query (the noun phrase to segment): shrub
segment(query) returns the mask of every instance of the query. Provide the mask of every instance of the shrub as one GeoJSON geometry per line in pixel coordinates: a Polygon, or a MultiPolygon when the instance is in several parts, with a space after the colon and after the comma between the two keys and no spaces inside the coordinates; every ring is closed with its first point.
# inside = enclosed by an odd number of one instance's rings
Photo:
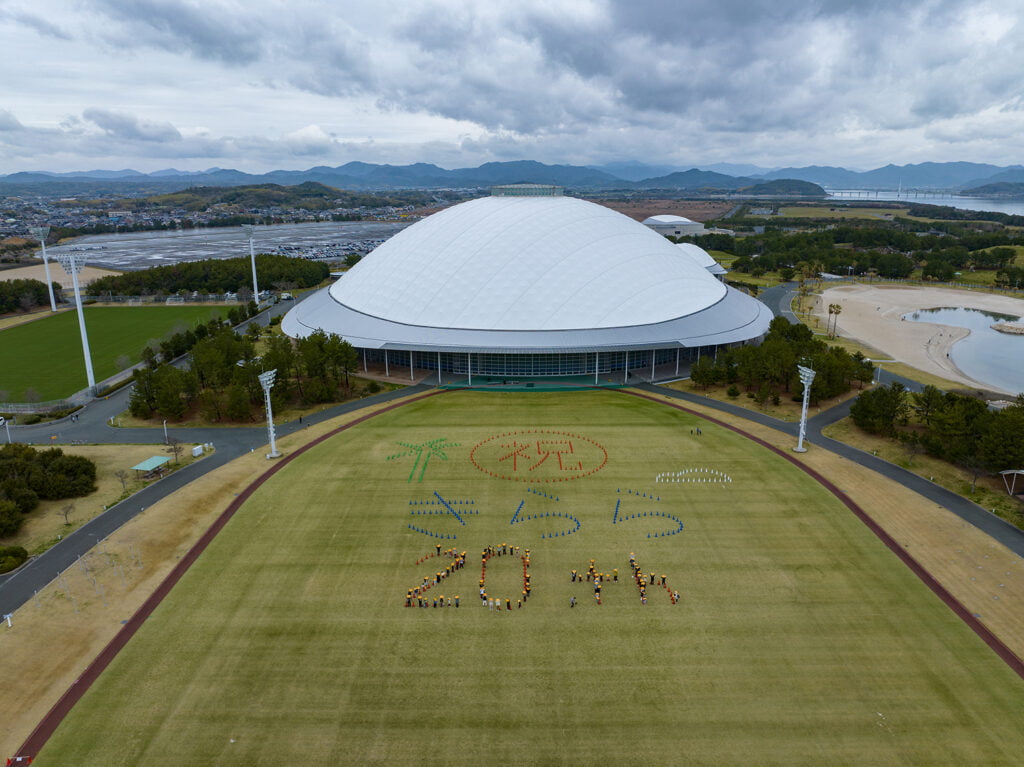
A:
{"type": "Polygon", "coordinates": [[[381,388],[378,382],[371,380],[368,384],[366,388],[367,392],[371,394],[375,394],[381,391],[381,388]]]}
{"type": "Polygon", "coordinates": [[[0,500],[0,537],[12,535],[18,531],[23,523],[24,518],[13,501],[5,500],[0,500]]]}
{"type": "Polygon", "coordinates": [[[28,558],[28,553],[23,547],[17,546],[12,546],[8,547],[0,547],[0,573],[6,573],[16,568],[25,562],[28,558]]]}
{"type": "Polygon", "coordinates": [[[29,414],[23,419],[22,424],[25,425],[30,425],[37,424],[41,422],[42,418],[39,414],[29,414]]]}
{"type": "Polygon", "coordinates": [[[740,395],[740,391],[738,387],[734,384],[727,389],[727,395],[731,398],[738,398],[740,395]]]}

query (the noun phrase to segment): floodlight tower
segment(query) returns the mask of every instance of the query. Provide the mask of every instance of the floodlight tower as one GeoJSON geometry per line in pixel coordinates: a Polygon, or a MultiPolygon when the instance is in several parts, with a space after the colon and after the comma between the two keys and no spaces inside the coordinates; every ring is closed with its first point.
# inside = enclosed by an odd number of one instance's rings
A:
{"type": "Polygon", "coordinates": [[[254,300],[258,307],[259,303],[259,295],[254,249],[254,226],[250,224],[243,224],[242,228],[248,239],[250,252],[254,300]]]}
{"type": "Polygon", "coordinates": [[[795,452],[806,452],[806,448],[802,446],[806,430],[806,422],[809,399],[810,388],[817,372],[806,366],[798,365],[799,378],[803,386],[803,399],[801,417],[799,428],[798,444],[794,449],[795,452]]]}
{"type": "Polygon", "coordinates": [[[275,370],[267,371],[259,375],[258,379],[264,392],[265,398],[265,402],[268,424],[268,432],[271,451],[267,456],[268,459],[275,458],[280,456],[276,449],[274,424],[273,422],[270,392],[275,380],[276,374],[276,368],[275,370]]]}
{"type": "Polygon", "coordinates": [[[53,292],[52,283],[46,251],[46,239],[50,231],[50,226],[43,226],[41,227],[34,227],[30,229],[30,233],[40,241],[41,247],[47,286],[51,307],[51,311],[56,312],[55,298],[53,292]]]}
{"type": "Polygon", "coordinates": [[[80,288],[78,276],[85,264],[85,257],[74,254],[61,254],[58,259],[64,269],[72,278],[78,318],[90,394],[95,394],[95,382],[86,328],[82,306],[80,288]]]}

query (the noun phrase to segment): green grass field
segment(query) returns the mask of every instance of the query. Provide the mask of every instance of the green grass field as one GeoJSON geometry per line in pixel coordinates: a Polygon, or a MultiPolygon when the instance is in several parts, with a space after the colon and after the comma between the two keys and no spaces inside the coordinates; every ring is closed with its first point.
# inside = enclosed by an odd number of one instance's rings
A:
{"type": "Polygon", "coordinates": [[[35,763],[39,765],[526,764],[846,765],[1019,764],[1024,684],[836,499],[786,461],[727,430],[619,392],[512,394],[452,392],[401,408],[334,436],[279,472],[250,499],[59,728],[35,763]],[[405,594],[448,560],[429,558],[437,542],[469,551],[468,564],[426,594],[461,597],[461,608],[405,608],[405,594]],[[512,598],[512,612],[484,609],[478,598],[481,547],[506,543],[530,549],[532,597],[517,610],[522,570],[516,556],[492,558],[487,569],[487,593],[512,598]],[[656,584],[645,606],[629,576],[629,554],[682,594],[678,605],[656,584]],[[620,583],[605,583],[600,607],[590,584],[570,583],[570,570],[585,571],[591,558],[602,573],[618,569],[620,583]],[[654,482],[663,471],[714,480],[723,471],[733,482],[654,482]],[[433,441],[440,451],[425,465],[414,460],[414,448],[433,441]],[[409,529],[410,525],[458,538],[438,541],[409,529]],[[434,492],[451,502],[459,517],[443,512],[434,492]]]}
{"type": "MultiPolygon", "coordinates": [[[[86,387],[87,382],[77,317],[75,311],[66,311],[53,316],[0,331],[0,392],[0,401],[24,401],[26,389],[34,389],[41,400],[52,400],[68,396],[86,387]]],[[[123,354],[133,365],[139,361],[142,348],[152,339],[161,339],[172,331],[206,321],[213,316],[226,316],[226,307],[177,306],[173,307],[86,307],[84,313],[96,381],[101,381],[122,369],[116,362],[123,354]]]]}

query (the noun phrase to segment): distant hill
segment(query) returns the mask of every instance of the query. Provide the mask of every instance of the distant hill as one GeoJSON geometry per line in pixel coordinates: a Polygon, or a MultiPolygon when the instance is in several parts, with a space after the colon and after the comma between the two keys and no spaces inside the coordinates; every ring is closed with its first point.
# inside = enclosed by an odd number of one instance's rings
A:
{"type": "Polygon", "coordinates": [[[970,196],[981,197],[1001,197],[1019,199],[1024,199],[1024,183],[1004,182],[986,184],[981,186],[963,190],[963,194],[970,196]]]}
{"type": "Polygon", "coordinates": [[[736,177],[710,171],[704,171],[694,168],[683,172],[677,172],[664,176],[646,179],[635,183],[633,187],[642,188],[700,190],[709,189],[730,191],[755,183],[755,179],[736,177]]]}
{"type": "Polygon", "coordinates": [[[808,181],[789,179],[777,179],[741,188],[740,191],[745,194],[761,196],[793,196],[823,198],[827,196],[826,190],[819,185],[808,181]]]}
{"type": "Polygon", "coordinates": [[[574,190],[642,190],[733,191],[765,182],[790,179],[835,189],[945,189],[976,188],[992,183],[1024,183],[1024,167],[960,162],[893,165],[862,172],[831,166],[790,167],[767,171],[752,165],[717,164],[675,171],[668,166],[629,162],[592,167],[548,164],[525,160],[487,163],[474,168],[445,169],[429,163],[398,165],[351,162],[336,167],[318,166],[303,170],[276,170],[263,174],[251,174],[232,169],[212,168],[200,172],[169,169],[143,174],[129,169],[81,171],[67,173],[21,172],[0,177],[0,194],[55,194],[71,196],[104,196],[112,194],[160,194],[195,187],[249,186],[270,183],[289,186],[312,182],[339,189],[372,191],[457,188],[474,189],[520,182],[555,184],[574,190]]]}
{"type": "Polygon", "coordinates": [[[172,193],[148,197],[125,204],[138,208],[155,207],[180,208],[190,212],[204,212],[215,206],[234,205],[241,211],[271,208],[314,210],[325,210],[342,207],[346,208],[421,205],[431,202],[432,196],[422,192],[406,191],[395,196],[370,194],[341,190],[313,182],[306,182],[295,186],[271,184],[231,187],[199,187],[172,193]]]}

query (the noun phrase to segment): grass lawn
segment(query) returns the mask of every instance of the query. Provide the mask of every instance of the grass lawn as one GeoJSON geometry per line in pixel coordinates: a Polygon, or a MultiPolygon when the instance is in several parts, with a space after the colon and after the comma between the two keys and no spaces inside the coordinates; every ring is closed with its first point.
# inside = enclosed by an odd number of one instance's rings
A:
{"type": "Polygon", "coordinates": [[[251,498],[75,709],[41,753],[37,764],[449,764],[498,759],[522,764],[866,764],[1016,764],[1024,739],[1019,723],[1024,684],[838,502],[806,475],[740,436],[665,407],[612,392],[521,394],[452,392],[387,413],[328,440],[279,472],[251,498]],[[450,560],[429,557],[437,543],[469,551],[468,565],[426,593],[461,597],[461,608],[405,608],[405,593],[450,560]],[[477,598],[480,548],[505,543],[530,548],[531,599],[516,610],[522,570],[518,557],[496,557],[487,565],[487,593],[513,599],[512,612],[482,609],[477,598]],[[677,606],[655,585],[645,607],[628,577],[630,554],[683,595],[677,606]],[[595,605],[590,584],[570,583],[569,570],[585,571],[590,560],[605,574],[618,568],[620,583],[605,583],[603,605],[595,605]],[[727,473],[733,482],[655,483],[656,474],[704,469],[727,473]],[[407,447],[441,439],[450,445],[421,469],[407,447]],[[458,539],[425,537],[409,525],[458,539]],[[435,491],[459,514],[443,513],[435,491]]]}
{"type": "MultiPolygon", "coordinates": [[[[128,471],[123,484],[115,472],[125,470],[153,456],[164,455],[171,457],[163,444],[142,445],[127,444],[123,445],[58,445],[65,455],[83,456],[95,462],[97,471],[96,491],[84,497],[56,500],[41,500],[39,506],[27,515],[21,529],[13,535],[0,538],[0,546],[20,545],[34,555],[39,554],[56,544],[59,536],[66,536],[100,514],[107,508],[156,480],[143,480],[136,472],[128,471]],[[62,509],[69,504],[74,506],[66,524],[62,509]]],[[[175,471],[201,458],[193,458],[188,450],[184,450],[177,463],[172,459],[165,467],[170,471],[175,471]]]]}
{"type": "Polygon", "coordinates": [[[905,207],[853,207],[833,203],[820,206],[787,206],[780,208],[779,217],[784,218],[804,218],[859,219],[883,220],[906,215],[909,209],[905,207]]]}
{"type": "MultiPolygon", "coordinates": [[[[41,400],[53,400],[68,396],[86,387],[87,381],[76,312],[68,311],[47,318],[5,329],[0,334],[0,391],[0,400],[24,401],[26,389],[33,389],[41,400]]],[[[226,317],[227,308],[203,306],[141,307],[86,307],[84,313],[96,381],[101,381],[123,369],[116,361],[123,356],[129,360],[129,365],[139,362],[141,349],[151,340],[158,340],[179,329],[209,320],[213,316],[226,317]]]]}

